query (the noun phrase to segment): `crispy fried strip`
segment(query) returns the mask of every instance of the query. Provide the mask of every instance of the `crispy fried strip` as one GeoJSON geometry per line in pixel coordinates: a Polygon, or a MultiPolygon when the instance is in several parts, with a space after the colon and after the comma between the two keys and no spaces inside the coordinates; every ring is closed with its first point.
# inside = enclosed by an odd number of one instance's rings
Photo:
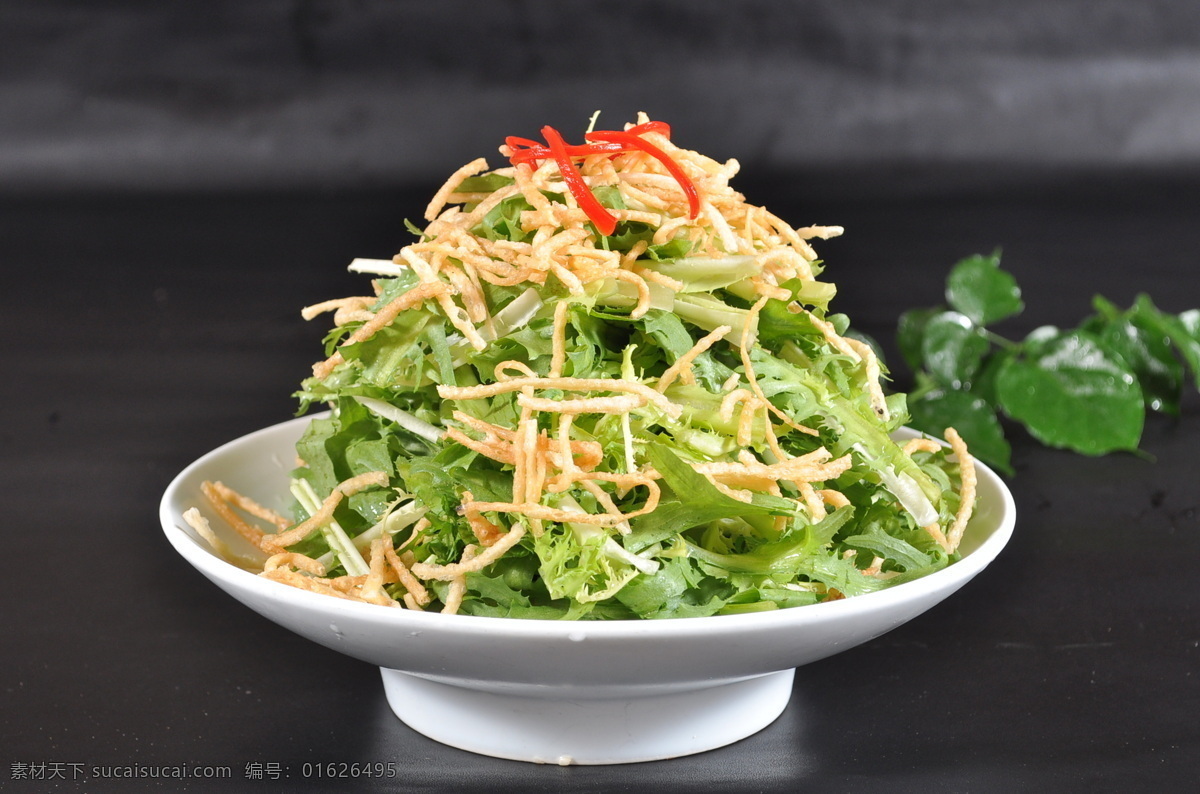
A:
{"type": "MultiPolygon", "coordinates": [[[[372,319],[361,326],[346,340],[338,348],[364,341],[389,324],[403,311],[419,304],[431,297],[443,297],[450,290],[450,286],[440,281],[433,281],[416,286],[392,301],[375,314],[372,319]]],[[[314,365],[313,370],[314,375],[319,378],[326,378],[337,365],[345,360],[339,350],[323,362],[314,365]]]]}
{"type": "Polygon", "coordinates": [[[362,601],[350,593],[341,591],[330,584],[328,580],[315,578],[298,572],[288,567],[280,567],[268,572],[264,571],[259,576],[300,589],[316,593],[354,601],[362,601]]]}
{"type": "Polygon", "coordinates": [[[881,372],[877,357],[870,345],[852,338],[844,338],[845,343],[858,353],[865,366],[865,376],[872,410],[884,421],[889,421],[890,415],[880,382],[881,372]]]}
{"type": "Polygon", "coordinates": [[[800,481],[797,485],[811,517],[814,522],[818,522],[824,519],[827,515],[824,503],[810,482],[804,481],[800,481]]]}
{"type": "Polygon", "coordinates": [[[910,456],[916,452],[920,451],[934,453],[940,451],[943,447],[935,440],[930,438],[922,437],[908,440],[901,448],[905,455],[910,456]]]}
{"type": "Polygon", "coordinates": [[[641,319],[648,311],[651,304],[651,294],[645,278],[631,271],[617,269],[610,274],[613,278],[633,284],[637,291],[638,297],[635,307],[630,314],[631,319],[641,319]]]}
{"type": "Polygon", "coordinates": [[[758,383],[757,379],[749,353],[750,338],[757,328],[757,317],[769,298],[761,297],[751,307],[743,329],[738,349],[747,381],[752,391],[765,405],[768,411],[777,415],[787,425],[803,433],[815,436],[819,435],[818,431],[800,424],[769,402],[758,383]]]}
{"type": "Polygon", "coordinates": [[[831,489],[823,489],[816,492],[821,498],[824,503],[835,508],[835,509],[851,505],[849,500],[844,494],[839,491],[831,489]]]}
{"type": "Polygon", "coordinates": [[[264,541],[266,534],[260,529],[249,524],[236,514],[222,496],[222,491],[218,489],[218,483],[206,481],[201,484],[201,489],[214,511],[221,518],[243,537],[256,546],[265,550],[264,541]]]}
{"type": "Polygon", "coordinates": [[[645,396],[640,394],[624,394],[615,396],[558,400],[542,398],[530,397],[522,393],[517,396],[517,405],[539,412],[570,414],[596,413],[613,414],[625,413],[643,406],[647,403],[645,396]]]}
{"type": "Polygon", "coordinates": [[[456,428],[447,428],[444,433],[444,438],[462,445],[498,462],[515,466],[515,457],[512,443],[504,444],[477,440],[472,438],[456,428]]]}
{"type": "Polygon", "coordinates": [[[559,389],[565,391],[605,391],[622,392],[641,395],[659,407],[669,416],[676,419],[681,412],[681,407],[672,403],[661,394],[638,382],[619,379],[550,378],[538,378],[524,377],[491,384],[463,387],[437,386],[438,392],[443,399],[466,400],[489,397],[530,387],[537,389],[559,389]]]}
{"type": "Polygon", "coordinates": [[[314,531],[332,520],[334,511],[344,498],[372,486],[387,486],[389,477],[385,472],[377,471],[364,473],[348,479],[339,484],[325,500],[320,508],[307,519],[289,530],[277,534],[264,536],[260,545],[265,551],[278,552],[306,537],[314,531]]]}
{"type": "Polygon", "coordinates": [[[325,567],[317,560],[302,554],[294,552],[283,552],[271,556],[264,562],[263,567],[264,572],[269,572],[285,566],[289,566],[317,577],[324,577],[326,573],[325,567]]]}
{"type": "Polygon", "coordinates": [[[221,498],[232,506],[263,520],[270,522],[280,529],[286,529],[292,523],[289,519],[270,509],[263,506],[251,499],[218,481],[214,481],[211,486],[221,498]]]}
{"type": "Polygon", "coordinates": [[[487,170],[488,166],[485,158],[478,158],[463,166],[453,173],[436,193],[427,206],[424,215],[425,221],[433,221],[438,215],[446,203],[449,195],[466,179],[487,170]]]}
{"type": "Polygon", "coordinates": [[[974,509],[976,499],[977,477],[973,457],[969,454],[966,444],[954,428],[946,428],[945,436],[959,462],[961,483],[960,496],[960,504],[954,520],[946,535],[947,544],[951,552],[957,549],[974,509]]]}
{"type": "Polygon", "coordinates": [[[385,550],[391,543],[391,538],[385,535],[372,541],[370,549],[369,571],[359,591],[359,597],[363,600],[383,606],[398,606],[397,602],[390,598],[383,589],[385,570],[387,563],[385,550]]]}
{"type": "Polygon", "coordinates": [[[301,313],[302,319],[311,320],[322,313],[330,311],[336,311],[348,308],[356,310],[366,309],[375,303],[376,297],[350,297],[328,300],[302,308],[301,313]]]}
{"type": "Polygon", "coordinates": [[[221,558],[228,558],[230,554],[228,547],[213,531],[207,519],[193,506],[181,514],[184,521],[196,531],[221,558]]]}
{"type": "MultiPolygon", "coordinates": [[[[461,573],[451,579],[446,599],[442,613],[447,614],[456,614],[460,608],[466,592],[466,582],[465,573],[461,573]]],[[[467,564],[475,557],[475,547],[469,543],[464,549],[461,560],[463,564],[467,564]]]]}
{"type": "Polygon", "coordinates": [[[940,526],[937,522],[932,522],[922,527],[930,536],[940,546],[948,553],[952,552],[949,542],[946,536],[940,526]]]}
{"type": "MultiPolygon", "coordinates": [[[[425,580],[451,581],[456,577],[464,573],[480,571],[498,559],[519,542],[526,532],[524,526],[519,523],[514,523],[505,535],[481,553],[468,560],[442,565],[431,564],[420,562],[410,566],[411,573],[425,580]]],[[[478,511],[489,510],[484,503],[472,502],[467,509],[473,509],[478,511]]]]}
{"type": "Polygon", "coordinates": [[[741,478],[760,479],[770,481],[814,482],[834,479],[850,468],[852,457],[848,454],[830,461],[830,453],[823,447],[808,454],[770,464],[755,462],[721,462],[694,464],[693,468],[699,473],[727,480],[741,478]]]}
{"type": "Polygon", "coordinates": [[[624,516],[608,494],[594,479],[582,479],[578,481],[581,486],[592,494],[609,515],[615,516],[621,519],[615,526],[621,534],[629,534],[631,528],[624,516]]]}
{"type": "Polygon", "coordinates": [[[670,367],[662,374],[655,389],[661,394],[669,387],[685,368],[690,369],[695,359],[718,341],[722,339],[733,329],[729,326],[722,325],[700,339],[670,367]]]}
{"type": "MultiPolygon", "coordinates": [[[[485,439],[481,441],[468,438],[471,443],[467,444],[461,440],[461,431],[456,431],[453,437],[456,441],[504,463],[513,464],[513,452],[512,443],[516,437],[516,431],[488,423],[456,410],[451,417],[476,431],[485,433],[485,439]],[[503,452],[503,459],[483,450],[503,452]],[[508,442],[507,446],[498,443],[500,441],[508,442]]],[[[603,449],[597,441],[570,441],[571,454],[577,459],[574,464],[587,470],[593,468],[603,459],[603,449]]],[[[553,464],[561,468],[562,464],[557,458],[559,448],[548,440],[544,441],[539,439],[539,451],[547,451],[553,464]]]]}
{"type": "Polygon", "coordinates": [[[565,301],[561,300],[556,303],[553,321],[552,346],[552,353],[549,377],[554,378],[561,377],[566,355],[566,340],[565,336],[568,310],[570,305],[565,301]]]}
{"type": "MultiPolygon", "coordinates": [[[[635,484],[647,486],[649,493],[645,505],[637,510],[626,513],[599,515],[550,507],[539,504],[523,504],[496,502],[474,502],[464,505],[465,509],[519,514],[534,519],[556,522],[566,522],[605,526],[615,526],[632,518],[649,513],[656,509],[660,496],[660,489],[652,480],[644,479],[635,484]]],[[[626,475],[601,472],[591,472],[586,475],[587,479],[617,482],[619,478],[636,477],[636,475],[626,475]]]]}
{"type": "Polygon", "coordinates": [[[494,375],[497,381],[507,381],[513,379],[508,373],[509,370],[518,371],[523,377],[532,378],[539,377],[526,363],[514,360],[509,360],[497,364],[494,369],[494,375]]]}
{"type": "Polygon", "coordinates": [[[425,587],[411,572],[390,544],[386,544],[384,550],[385,558],[396,575],[398,581],[409,591],[405,594],[412,597],[420,606],[430,603],[431,597],[425,587]]]}

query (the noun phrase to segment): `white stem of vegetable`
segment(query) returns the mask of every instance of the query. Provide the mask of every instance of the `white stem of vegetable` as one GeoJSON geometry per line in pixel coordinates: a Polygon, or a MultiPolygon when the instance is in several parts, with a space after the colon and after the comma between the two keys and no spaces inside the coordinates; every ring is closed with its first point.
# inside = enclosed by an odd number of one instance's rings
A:
{"type": "Polygon", "coordinates": [[[365,551],[374,540],[385,534],[392,536],[418,521],[427,511],[427,507],[415,500],[411,500],[393,509],[374,525],[358,535],[353,540],[354,545],[361,551],[365,551]]]}
{"type": "Polygon", "coordinates": [[[387,260],[360,258],[355,258],[348,267],[349,272],[395,277],[400,276],[409,271],[407,267],[396,263],[391,260],[387,260]]]}
{"type": "MultiPolygon", "coordinates": [[[[660,567],[658,562],[630,552],[605,533],[600,527],[588,524],[578,524],[567,522],[580,543],[602,535],[606,538],[601,547],[603,552],[609,557],[627,564],[646,574],[654,574],[660,567]]],[[[587,512],[571,496],[564,496],[560,502],[562,509],[582,512],[587,512]]]]}
{"type": "Polygon", "coordinates": [[[354,399],[375,415],[395,422],[405,429],[433,443],[439,443],[444,432],[435,426],[407,412],[379,399],[355,395],[354,399]]]}
{"type": "Polygon", "coordinates": [[[915,480],[906,473],[897,474],[891,466],[879,470],[880,477],[888,491],[892,493],[900,503],[913,517],[919,526],[925,526],[937,522],[939,517],[938,513],[915,480]]]}
{"type": "MultiPolygon", "coordinates": [[[[369,573],[369,567],[364,559],[349,537],[336,521],[332,519],[320,529],[331,550],[349,575],[365,575],[369,573]]],[[[290,490],[302,507],[311,515],[320,509],[322,502],[308,481],[303,479],[292,479],[290,490]]]]}
{"type": "Polygon", "coordinates": [[[544,304],[543,300],[535,289],[529,288],[494,315],[492,325],[495,335],[484,328],[479,329],[480,334],[489,342],[507,335],[513,331],[525,325],[534,317],[544,304]]]}

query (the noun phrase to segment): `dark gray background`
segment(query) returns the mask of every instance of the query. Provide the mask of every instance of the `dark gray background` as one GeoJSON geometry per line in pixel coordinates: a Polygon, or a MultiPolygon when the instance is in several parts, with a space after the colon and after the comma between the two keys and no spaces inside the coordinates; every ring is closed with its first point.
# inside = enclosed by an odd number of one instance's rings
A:
{"type": "Polygon", "coordinates": [[[676,125],[678,142],[717,157],[738,157],[752,178],[819,176],[822,189],[904,186],[939,188],[984,169],[1006,179],[1066,173],[1195,169],[1200,162],[1200,5],[1160,0],[1017,0],[1013,2],[709,1],[591,2],[315,0],[243,2],[7,2],[0,7],[0,191],[393,187],[439,181],[452,165],[494,151],[505,134],[533,135],[546,122],[577,135],[595,109],[609,125],[619,125],[641,109],[676,125]]]}
{"type": "MultiPolygon", "coordinates": [[[[239,606],[185,565],[165,543],[155,514],[162,489],[183,466],[219,444],[292,415],[292,392],[318,355],[323,326],[300,321],[298,307],[363,288],[344,268],[353,256],[389,257],[410,239],[400,221],[417,216],[448,173],[503,141],[553,123],[576,141],[593,110],[614,127],[642,109],[673,124],[679,144],[744,164],[735,186],[794,224],[842,223],[847,236],[818,246],[840,291],[834,306],[889,349],[900,311],[941,301],[943,276],[957,258],[998,248],[1025,290],[1026,313],[996,329],[1015,339],[1041,323],[1075,324],[1097,291],[1125,306],[1142,290],[1171,312],[1200,306],[1196,261],[1200,243],[1200,4],[1177,2],[500,2],[0,2],[0,506],[0,560],[0,790],[346,791],[345,781],[300,778],[304,763],[397,762],[401,777],[356,781],[356,790],[521,792],[1190,791],[1200,773],[1200,522],[1194,451],[1200,447],[1200,397],[1190,389],[1181,418],[1151,417],[1142,440],[1146,454],[1086,458],[1043,448],[1013,433],[1018,530],[1001,558],[953,598],[897,631],[799,671],[791,705],[778,722],[742,743],[699,756],[637,767],[558,769],[480,758],[433,743],[405,728],[388,710],[375,669],[297,638],[239,606]],[[14,780],[12,764],[228,764],[235,784],[14,780]],[[292,776],[279,784],[245,777],[248,763],[280,763],[292,776]]],[[[898,386],[908,377],[892,354],[898,386]]]]}

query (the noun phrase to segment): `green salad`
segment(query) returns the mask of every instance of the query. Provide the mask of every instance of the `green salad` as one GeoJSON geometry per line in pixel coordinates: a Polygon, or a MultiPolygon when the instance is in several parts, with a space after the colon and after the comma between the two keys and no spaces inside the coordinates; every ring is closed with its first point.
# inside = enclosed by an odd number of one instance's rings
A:
{"type": "MultiPolygon", "coordinates": [[[[891,436],[907,419],[904,395],[884,393],[879,357],[829,305],[836,292],[810,242],[842,233],[837,226],[794,228],[729,187],[739,164],[716,161],[674,145],[667,124],[643,118],[621,130],[588,130],[575,145],[547,126],[541,140],[507,138],[496,170],[480,158],[455,172],[431,202],[413,241],[392,260],[355,260],[351,269],[364,274],[364,294],[306,307],[306,319],[334,313],[323,357],[297,391],[302,410],[315,412],[296,449],[293,516],[279,516],[221,483],[205,483],[210,508],[263,551],[255,567],[267,578],[320,593],[393,607],[497,617],[549,619],[681,618],[781,609],[867,593],[929,574],[954,562],[974,504],[975,465],[957,433],[897,443],[891,436]]],[[[211,535],[203,514],[190,510],[189,523],[211,535]]]]}

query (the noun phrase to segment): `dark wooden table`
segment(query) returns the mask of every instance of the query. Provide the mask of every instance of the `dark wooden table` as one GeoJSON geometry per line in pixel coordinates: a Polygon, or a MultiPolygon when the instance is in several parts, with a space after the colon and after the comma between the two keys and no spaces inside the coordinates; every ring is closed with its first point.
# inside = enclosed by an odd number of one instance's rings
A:
{"type": "MultiPolygon", "coordinates": [[[[376,669],[295,637],[236,604],[173,555],[156,520],[157,500],[172,475],[215,445],[292,415],[291,392],[318,355],[323,327],[300,320],[299,306],[356,291],[361,281],[344,270],[352,256],[390,257],[408,238],[400,221],[420,215],[424,197],[399,191],[367,194],[28,197],[0,199],[0,331],[3,341],[0,503],[5,506],[0,612],[4,679],[0,694],[0,787],[6,790],[303,790],[553,792],[1012,791],[1187,791],[1200,773],[1200,527],[1197,520],[1200,400],[1189,396],[1181,419],[1151,418],[1142,441],[1147,454],[1084,458],[1014,439],[1017,533],[1002,557],[960,593],[912,623],[863,646],[798,671],[792,703],[777,723],[735,746],[680,760],[609,768],[542,767],[479,757],[436,744],[404,727],[388,709],[376,669]],[[307,765],[394,762],[396,776],[349,781],[303,775],[307,765]],[[145,777],[158,767],[225,767],[231,779],[162,781],[145,777]]],[[[1200,306],[1198,193],[1187,180],[1045,181],[995,191],[965,189],[952,195],[893,194],[825,202],[801,183],[741,187],[794,223],[843,223],[848,235],[819,248],[842,291],[835,304],[888,346],[900,310],[939,302],[945,271],[960,256],[1004,247],[1004,262],[1024,285],[1028,311],[1003,329],[1017,338],[1041,323],[1075,324],[1096,291],[1124,305],[1144,290],[1171,312],[1200,306]]]]}

